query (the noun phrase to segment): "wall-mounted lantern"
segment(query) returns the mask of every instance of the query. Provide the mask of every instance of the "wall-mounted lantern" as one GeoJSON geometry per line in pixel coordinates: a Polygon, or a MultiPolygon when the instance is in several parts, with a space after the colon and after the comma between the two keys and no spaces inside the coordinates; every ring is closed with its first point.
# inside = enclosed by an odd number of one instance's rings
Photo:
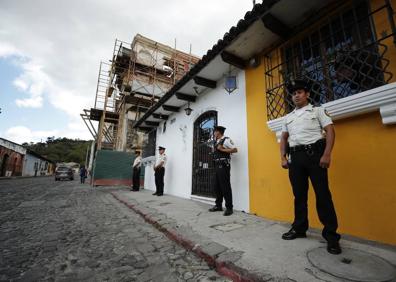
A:
{"type": "Polygon", "coordinates": [[[237,77],[231,73],[231,65],[228,73],[225,77],[224,84],[224,89],[230,94],[237,89],[237,77]]]}
{"type": "Polygon", "coordinates": [[[187,108],[184,109],[186,113],[187,116],[190,116],[193,110],[193,109],[190,108],[190,102],[188,102],[187,108]]]}
{"type": "Polygon", "coordinates": [[[237,80],[235,75],[227,75],[225,78],[225,80],[224,89],[230,94],[237,89],[237,80]]]}

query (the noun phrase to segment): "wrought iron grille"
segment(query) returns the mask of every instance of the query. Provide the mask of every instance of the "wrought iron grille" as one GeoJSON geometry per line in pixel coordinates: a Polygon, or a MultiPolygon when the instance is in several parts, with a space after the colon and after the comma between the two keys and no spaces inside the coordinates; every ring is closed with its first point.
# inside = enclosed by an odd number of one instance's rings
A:
{"type": "Polygon", "coordinates": [[[208,140],[213,139],[213,129],[217,124],[217,111],[208,111],[202,115],[195,121],[194,126],[193,156],[193,177],[192,194],[195,195],[210,197],[215,197],[214,184],[214,170],[213,151],[208,140]]]}
{"type": "Polygon", "coordinates": [[[310,98],[312,104],[317,105],[356,94],[388,83],[392,77],[392,73],[387,70],[389,63],[387,56],[388,46],[384,44],[385,39],[392,42],[390,37],[395,36],[393,17],[393,11],[388,0],[385,4],[374,11],[370,12],[367,1],[354,1],[352,5],[345,7],[339,12],[328,17],[314,30],[298,38],[294,38],[287,42],[281,47],[267,54],[265,58],[265,73],[268,120],[272,120],[283,116],[292,111],[294,107],[291,96],[284,85],[292,79],[303,79],[310,83],[310,98]],[[374,17],[383,17],[388,14],[388,27],[379,35],[374,32],[374,17]]]}
{"type": "Polygon", "coordinates": [[[143,143],[142,157],[144,158],[152,156],[155,156],[156,150],[156,129],[154,129],[147,134],[147,138],[143,143]]]}

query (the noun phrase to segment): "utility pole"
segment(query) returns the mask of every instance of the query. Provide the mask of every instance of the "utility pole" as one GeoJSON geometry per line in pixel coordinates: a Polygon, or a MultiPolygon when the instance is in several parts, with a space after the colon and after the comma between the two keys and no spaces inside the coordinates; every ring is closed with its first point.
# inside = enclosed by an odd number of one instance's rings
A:
{"type": "Polygon", "coordinates": [[[90,146],[87,146],[86,154],[85,161],[85,167],[87,170],[88,164],[88,160],[89,154],[90,146]]]}

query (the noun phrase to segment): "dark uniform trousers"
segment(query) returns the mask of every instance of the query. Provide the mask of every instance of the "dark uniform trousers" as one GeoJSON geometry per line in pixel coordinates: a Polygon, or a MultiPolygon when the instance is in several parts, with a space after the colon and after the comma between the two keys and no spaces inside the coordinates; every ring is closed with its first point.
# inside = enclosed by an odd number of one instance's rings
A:
{"type": "Polygon", "coordinates": [[[138,191],[140,187],[140,171],[141,171],[140,167],[137,167],[133,168],[132,187],[132,188],[134,191],[138,191]]]}
{"type": "Polygon", "coordinates": [[[166,168],[162,167],[155,170],[155,177],[156,193],[159,194],[163,194],[164,186],[164,179],[165,169],[166,168]]]}
{"type": "Polygon", "coordinates": [[[338,241],[341,237],[336,231],[338,227],[337,218],[328,184],[328,174],[326,169],[319,166],[321,156],[323,154],[325,145],[322,145],[307,151],[299,151],[291,153],[291,163],[289,163],[289,177],[293,190],[294,197],[295,217],[292,227],[298,232],[306,232],[309,226],[308,219],[308,209],[307,205],[308,195],[308,186],[309,188],[308,178],[310,179],[316,196],[316,207],[319,218],[324,227],[321,235],[328,241],[338,241]]]}
{"type": "Polygon", "coordinates": [[[232,193],[230,179],[230,164],[226,162],[215,162],[215,176],[214,183],[216,195],[216,200],[215,202],[217,207],[222,207],[223,197],[225,201],[225,205],[227,209],[233,209],[232,198],[232,193]]]}

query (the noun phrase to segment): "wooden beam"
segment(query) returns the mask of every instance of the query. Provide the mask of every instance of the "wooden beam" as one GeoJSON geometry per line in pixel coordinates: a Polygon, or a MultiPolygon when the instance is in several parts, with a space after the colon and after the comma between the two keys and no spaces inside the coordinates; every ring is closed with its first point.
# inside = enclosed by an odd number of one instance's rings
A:
{"type": "Polygon", "coordinates": [[[237,56],[226,51],[224,51],[221,53],[221,57],[224,62],[236,67],[240,69],[244,69],[245,68],[247,64],[246,64],[245,60],[237,56]]]}
{"type": "Polygon", "coordinates": [[[282,22],[277,18],[270,13],[268,13],[262,17],[262,23],[263,21],[265,27],[282,38],[284,39],[288,38],[291,34],[292,33],[292,29],[282,22]]]}
{"type": "Polygon", "coordinates": [[[154,128],[150,127],[139,126],[138,129],[139,130],[146,132],[149,132],[154,128]]]}
{"type": "Polygon", "coordinates": [[[168,120],[169,116],[170,115],[168,115],[153,113],[152,116],[157,119],[168,120]]]}
{"type": "Polygon", "coordinates": [[[174,112],[178,112],[180,108],[178,107],[167,105],[162,105],[162,107],[165,111],[174,112]]]}
{"type": "Polygon", "coordinates": [[[146,99],[141,97],[137,97],[130,95],[126,95],[124,98],[126,103],[131,104],[137,105],[138,104],[144,106],[149,107],[153,104],[152,103],[151,99],[146,99]]]}
{"type": "Polygon", "coordinates": [[[186,101],[191,102],[195,102],[196,100],[196,96],[186,94],[178,92],[175,93],[175,94],[177,98],[177,99],[186,101]]]}
{"type": "Polygon", "coordinates": [[[217,83],[216,82],[216,81],[201,77],[197,76],[196,76],[193,78],[195,83],[198,85],[213,89],[216,88],[217,83]]]}
{"type": "Polygon", "coordinates": [[[150,126],[158,126],[161,124],[159,122],[149,121],[145,121],[146,124],[150,126]]]}
{"type": "Polygon", "coordinates": [[[145,107],[139,106],[139,107],[135,105],[130,107],[126,110],[129,111],[133,111],[135,112],[139,110],[141,112],[146,112],[150,109],[145,107]]]}

